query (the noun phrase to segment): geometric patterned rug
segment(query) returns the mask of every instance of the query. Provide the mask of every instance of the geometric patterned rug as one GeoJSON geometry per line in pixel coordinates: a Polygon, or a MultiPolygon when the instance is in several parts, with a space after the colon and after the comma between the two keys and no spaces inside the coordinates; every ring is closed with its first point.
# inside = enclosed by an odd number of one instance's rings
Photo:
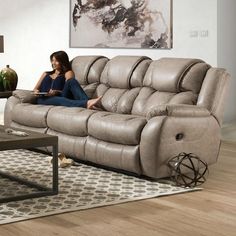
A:
{"type": "MultiPolygon", "coordinates": [[[[174,194],[199,190],[202,188],[183,188],[172,185],[170,181],[152,181],[95,167],[78,163],[77,165],[66,168],[59,168],[59,194],[52,196],[36,198],[0,204],[0,224],[4,224],[51,215],[110,205],[145,199],[174,194]]],[[[1,171],[8,172],[15,176],[23,177],[28,180],[33,180],[44,185],[51,186],[51,181],[52,177],[51,170],[51,166],[48,161],[48,156],[44,154],[22,149],[18,150],[0,151],[0,167],[1,171]]],[[[0,198],[8,196],[16,195],[36,191],[34,189],[5,178],[0,177],[0,198]]]]}

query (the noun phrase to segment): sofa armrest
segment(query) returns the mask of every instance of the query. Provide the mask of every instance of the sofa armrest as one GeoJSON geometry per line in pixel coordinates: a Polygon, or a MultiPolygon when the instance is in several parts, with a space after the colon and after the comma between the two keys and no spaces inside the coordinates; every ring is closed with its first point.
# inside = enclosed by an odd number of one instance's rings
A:
{"type": "Polygon", "coordinates": [[[156,116],[149,120],[142,131],[140,145],[140,160],[143,172],[143,174],[151,177],[158,178],[166,177],[170,174],[168,166],[168,160],[182,152],[193,153],[209,164],[216,162],[218,156],[220,144],[220,128],[218,123],[214,116],[211,115],[206,117],[192,117],[170,116],[156,116]]]}
{"type": "Polygon", "coordinates": [[[33,94],[32,95],[32,91],[28,90],[23,90],[20,89],[13,91],[13,96],[19,99],[21,103],[30,103],[35,104],[36,102],[37,97],[33,94]]]}
{"type": "Polygon", "coordinates": [[[210,111],[205,108],[205,107],[194,105],[188,105],[184,104],[186,105],[167,105],[167,110],[168,114],[167,114],[168,116],[183,117],[204,117],[209,116],[211,115],[210,111]]]}
{"type": "Polygon", "coordinates": [[[211,115],[210,111],[208,110],[204,107],[195,105],[179,104],[168,104],[164,105],[160,105],[155,107],[154,109],[147,113],[146,119],[147,118],[149,121],[152,117],[165,115],[165,116],[184,117],[206,117],[211,115]]]}

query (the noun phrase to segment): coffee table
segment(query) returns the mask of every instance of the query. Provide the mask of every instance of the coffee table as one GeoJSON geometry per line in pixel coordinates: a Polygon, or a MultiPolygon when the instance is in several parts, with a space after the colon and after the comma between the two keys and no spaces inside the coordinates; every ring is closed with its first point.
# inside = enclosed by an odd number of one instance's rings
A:
{"type": "MultiPolygon", "coordinates": [[[[5,202],[21,200],[25,199],[38,197],[58,194],[58,137],[56,136],[49,135],[16,128],[12,129],[25,132],[30,135],[24,137],[18,136],[11,134],[6,133],[5,130],[7,127],[0,125],[0,151],[6,150],[23,149],[29,149],[33,148],[42,147],[52,146],[53,153],[52,168],[52,189],[41,185],[16,176],[11,175],[8,173],[0,171],[0,176],[20,183],[37,189],[39,191],[30,193],[23,195],[15,196],[0,198],[0,204],[5,202]]],[[[1,163],[0,168],[1,170],[1,163]]]]}

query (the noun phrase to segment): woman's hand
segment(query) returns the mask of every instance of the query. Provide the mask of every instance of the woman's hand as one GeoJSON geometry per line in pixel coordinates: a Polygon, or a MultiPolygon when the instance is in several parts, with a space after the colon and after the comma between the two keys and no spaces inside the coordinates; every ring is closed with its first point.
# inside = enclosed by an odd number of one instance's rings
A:
{"type": "Polygon", "coordinates": [[[55,90],[50,89],[47,96],[56,96],[57,95],[57,91],[55,90]]]}
{"type": "Polygon", "coordinates": [[[33,95],[37,97],[39,96],[38,93],[41,92],[37,89],[34,89],[33,91],[33,95]]]}

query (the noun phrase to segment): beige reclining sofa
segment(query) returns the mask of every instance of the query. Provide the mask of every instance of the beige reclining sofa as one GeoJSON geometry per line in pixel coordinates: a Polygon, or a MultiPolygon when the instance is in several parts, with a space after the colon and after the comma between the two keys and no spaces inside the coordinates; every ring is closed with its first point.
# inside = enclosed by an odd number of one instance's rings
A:
{"type": "Polygon", "coordinates": [[[78,81],[90,97],[95,97],[103,95],[100,106],[102,111],[57,106],[35,105],[35,97],[26,90],[16,90],[6,103],[4,120],[6,126],[21,128],[59,136],[59,152],[63,152],[68,156],[78,159],[155,178],[165,177],[169,175],[168,160],[182,152],[193,153],[209,164],[216,163],[220,146],[220,132],[225,98],[229,75],[224,69],[213,68],[202,60],[181,58],[162,58],[156,61],[144,56],[117,56],[111,59],[101,56],[78,56],[72,60],[72,67],[78,81]]]}

